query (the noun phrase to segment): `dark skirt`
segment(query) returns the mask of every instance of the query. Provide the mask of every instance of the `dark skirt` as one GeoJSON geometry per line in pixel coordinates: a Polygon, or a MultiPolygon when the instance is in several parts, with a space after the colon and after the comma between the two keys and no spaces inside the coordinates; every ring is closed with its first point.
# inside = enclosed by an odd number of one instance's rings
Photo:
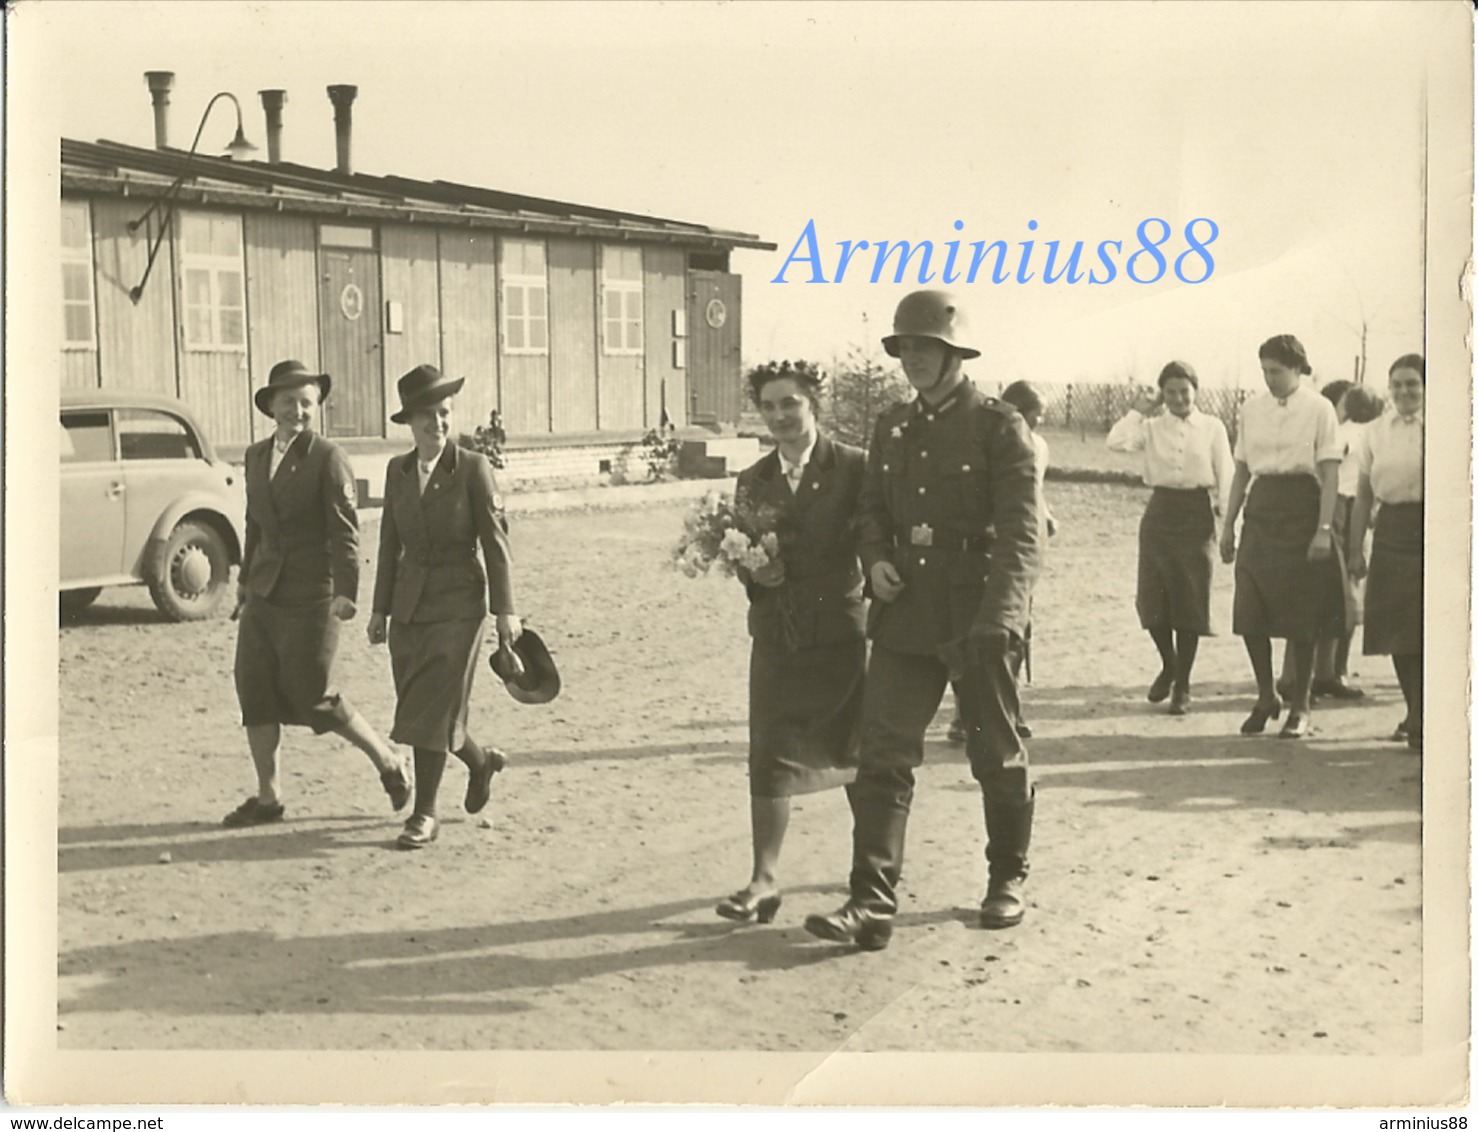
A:
{"type": "Polygon", "coordinates": [[[1155,487],[1139,526],[1139,555],[1136,606],[1142,627],[1149,629],[1165,627],[1184,632],[1211,636],[1210,606],[1215,526],[1209,490],[1155,487]]]}
{"type": "Polygon", "coordinates": [[[1236,557],[1232,631],[1239,636],[1261,636],[1301,641],[1340,637],[1346,632],[1350,617],[1342,547],[1333,539],[1333,553],[1322,561],[1310,561],[1306,555],[1318,527],[1320,484],[1311,475],[1259,476],[1253,483],[1245,510],[1241,540],[1236,557]]]}
{"type": "Polygon", "coordinates": [[[750,794],[755,797],[776,798],[815,792],[853,782],[858,764],[866,642],[860,639],[790,651],[780,641],[752,640],[749,691],[749,764],[750,794]]]}
{"type": "Polygon", "coordinates": [[[354,708],[331,686],[331,671],[338,645],[341,622],[331,614],[331,601],[327,599],[311,604],[283,606],[253,595],[248,600],[239,618],[234,677],[244,727],[274,724],[308,726],[317,734],[339,730],[351,717],[354,708]]]}
{"type": "Polygon", "coordinates": [[[430,751],[455,752],[465,744],[470,695],[481,649],[485,617],[432,622],[412,622],[391,618],[388,641],[397,700],[394,724],[390,737],[393,741],[430,751]]]}
{"type": "Polygon", "coordinates": [[[1398,504],[1381,504],[1375,525],[1366,588],[1363,650],[1366,655],[1418,655],[1423,650],[1423,542],[1424,510],[1422,502],[1398,504]]]}

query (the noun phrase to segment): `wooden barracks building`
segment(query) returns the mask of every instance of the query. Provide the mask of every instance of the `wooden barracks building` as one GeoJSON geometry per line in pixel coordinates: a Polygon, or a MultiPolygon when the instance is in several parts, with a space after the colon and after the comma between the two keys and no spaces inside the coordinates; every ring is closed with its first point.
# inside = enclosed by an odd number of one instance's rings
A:
{"type": "Polygon", "coordinates": [[[498,409],[511,446],[599,449],[626,446],[665,420],[679,426],[737,422],[741,404],[741,279],[728,270],[733,248],[774,249],[755,235],[446,182],[354,173],[351,166],[351,107],[356,87],[330,87],[337,138],[337,168],[323,171],[281,161],[283,91],[261,92],[267,123],[267,161],[240,161],[169,148],[167,114],[172,74],[150,71],[157,148],[63,139],[61,146],[63,298],[62,386],[132,389],[175,395],[187,403],[219,445],[231,450],[267,433],[272,422],[253,409],[251,396],[275,361],[295,357],[332,375],[335,384],[320,427],[332,438],[404,438],[404,430],[390,424],[398,376],[425,361],[468,381],[458,400],[458,427],[468,433],[498,409]]]}

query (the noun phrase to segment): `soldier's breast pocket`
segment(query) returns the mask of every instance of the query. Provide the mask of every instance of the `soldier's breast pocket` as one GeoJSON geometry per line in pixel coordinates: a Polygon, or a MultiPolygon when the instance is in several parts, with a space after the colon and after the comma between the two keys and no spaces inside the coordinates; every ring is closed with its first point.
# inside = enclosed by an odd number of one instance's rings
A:
{"type": "Polygon", "coordinates": [[[990,487],[988,470],[982,465],[967,460],[951,461],[947,467],[943,479],[945,500],[955,514],[968,520],[981,520],[990,513],[990,487]]]}
{"type": "Polygon", "coordinates": [[[879,455],[885,494],[890,507],[896,507],[902,497],[902,491],[908,470],[908,454],[903,444],[896,440],[890,439],[885,441],[879,455]]]}

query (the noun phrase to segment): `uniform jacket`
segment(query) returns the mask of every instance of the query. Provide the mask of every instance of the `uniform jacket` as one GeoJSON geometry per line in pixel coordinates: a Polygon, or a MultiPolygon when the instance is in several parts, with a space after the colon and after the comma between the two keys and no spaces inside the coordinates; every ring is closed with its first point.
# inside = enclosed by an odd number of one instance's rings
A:
{"type": "Polygon", "coordinates": [[[866,462],[862,451],[820,435],[817,439],[796,493],[791,493],[776,450],[740,473],[735,495],[758,509],[772,511],[786,580],[778,587],[767,587],[745,580],[750,601],[748,628],[756,639],[785,641],[797,648],[862,639],[865,628],[863,581],[858,562],[855,517],[866,462]]]}
{"type": "Polygon", "coordinates": [[[511,553],[502,506],[490,463],[483,455],[448,442],[422,494],[414,450],[388,462],[373,605],[373,611],[404,621],[427,622],[480,618],[492,613],[513,613],[511,553]],[[486,572],[477,552],[480,544],[487,567],[486,572]]]}
{"type": "Polygon", "coordinates": [[[281,604],[307,603],[342,596],[356,601],[359,582],[357,492],[352,466],[338,446],[313,432],[299,434],[282,458],[275,476],[271,474],[272,437],[251,445],[245,452],[247,513],[240,581],[249,594],[281,604]]]}
{"type": "Polygon", "coordinates": [[[944,405],[933,409],[921,398],[885,409],[877,421],[859,508],[860,553],[867,572],[879,561],[892,561],[905,586],[893,602],[873,601],[869,617],[869,635],[879,644],[905,653],[937,655],[940,645],[961,640],[973,626],[1025,635],[1032,586],[1038,569],[1042,533],[1039,525],[1035,450],[1028,427],[1013,407],[982,394],[967,378],[944,405]],[[938,546],[912,545],[932,538],[938,546]]]}

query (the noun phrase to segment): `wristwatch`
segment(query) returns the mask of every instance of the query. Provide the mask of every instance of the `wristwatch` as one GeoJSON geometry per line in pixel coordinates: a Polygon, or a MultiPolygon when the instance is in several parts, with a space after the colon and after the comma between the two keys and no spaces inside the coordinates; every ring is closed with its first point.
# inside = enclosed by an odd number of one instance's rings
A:
{"type": "Polygon", "coordinates": [[[1328,532],[1332,533],[1332,524],[1322,524],[1317,528],[1321,532],[1328,532]]]}

